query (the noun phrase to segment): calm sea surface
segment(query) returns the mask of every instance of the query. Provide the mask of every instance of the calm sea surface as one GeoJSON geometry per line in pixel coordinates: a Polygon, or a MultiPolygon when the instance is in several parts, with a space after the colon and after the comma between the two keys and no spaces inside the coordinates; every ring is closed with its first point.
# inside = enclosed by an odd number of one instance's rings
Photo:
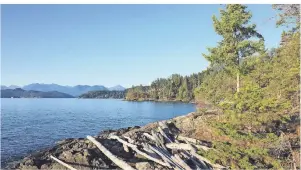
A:
{"type": "Polygon", "coordinates": [[[54,145],[55,141],[61,140],[65,138],[74,138],[85,137],[88,135],[95,135],[102,130],[109,129],[114,129],[138,125],[139,126],[152,122],[171,118],[179,115],[183,115],[196,110],[194,104],[180,103],[141,102],[132,102],[110,99],[1,99],[1,163],[2,165],[9,160],[26,155],[28,153],[54,145]]]}

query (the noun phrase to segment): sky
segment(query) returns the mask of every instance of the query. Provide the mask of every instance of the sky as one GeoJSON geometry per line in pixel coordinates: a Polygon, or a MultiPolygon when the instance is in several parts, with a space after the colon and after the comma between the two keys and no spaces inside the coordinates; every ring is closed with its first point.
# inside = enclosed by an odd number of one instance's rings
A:
{"type": "MultiPolygon", "coordinates": [[[[63,85],[98,85],[113,86],[119,84],[126,87],[142,84],[147,85],[157,78],[162,77],[167,77],[174,73],[178,73],[182,75],[189,75],[206,69],[209,64],[201,54],[207,52],[206,47],[214,47],[221,38],[214,31],[212,20],[212,15],[218,15],[223,5],[1,5],[1,85],[17,85],[21,86],[32,83],[53,83],[63,85]]],[[[247,5],[253,15],[252,22],[257,24],[257,30],[265,37],[265,44],[267,48],[276,47],[279,43],[282,30],[275,27],[275,20],[270,20],[276,13],[270,5],[247,5]]]]}

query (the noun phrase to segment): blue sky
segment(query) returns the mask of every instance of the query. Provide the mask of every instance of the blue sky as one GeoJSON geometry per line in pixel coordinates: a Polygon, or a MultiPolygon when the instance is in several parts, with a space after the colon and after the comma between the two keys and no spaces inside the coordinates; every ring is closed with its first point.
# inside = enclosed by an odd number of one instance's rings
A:
{"type": "MultiPolygon", "coordinates": [[[[2,39],[1,43],[1,85],[24,85],[32,83],[54,83],[64,85],[75,85],[80,84],[113,86],[119,84],[129,88],[131,85],[146,84],[159,77],[167,77],[174,73],[185,75],[205,70],[209,63],[200,55],[206,52],[206,47],[215,46],[220,37],[214,31],[212,23],[212,14],[218,14],[223,5],[2,5],[1,12],[2,39]]],[[[282,30],[275,27],[275,20],[270,20],[276,13],[270,5],[248,5],[253,14],[252,22],[257,23],[257,29],[265,38],[266,47],[277,47],[282,30]]]]}

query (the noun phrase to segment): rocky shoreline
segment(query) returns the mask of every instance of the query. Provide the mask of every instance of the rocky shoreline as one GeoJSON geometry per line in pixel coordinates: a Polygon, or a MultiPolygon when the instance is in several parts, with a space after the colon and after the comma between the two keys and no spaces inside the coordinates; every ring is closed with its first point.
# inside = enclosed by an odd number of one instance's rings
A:
{"type": "MultiPolygon", "coordinates": [[[[8,163],[5,169],[66,169],[66,168],[50,158],[51,155],[68,164],[77,169],[121,169],[106,156],[90,141],[86,138],[71,138],[56,142],[55,146],[29,155],[18,161],[8,163]]],[[[106,130],[93,137],[114,155],[119,158],[127,162],[131,166],[137,169],[174,169],[171,167],[165,167],[146,158],[137,153],[132,150],[125,149],[124,145],[117,140],[110,139],[110,136],[114,135],[123,138],[127,137],[139,142],[137,143],[150,142],[143,134],[146,133],[150,134],[154,133],[154,130],[158,128],[160,123],[166,123],[170,132],[176,136],[180,135],[194,138],[196,128],[191,127],[202,122],[202,116],[194,112],[187,115],[178,117],[165,121],[156,122],[148,124],[142,127],[131,127],[114,130],[106,130]]],[[[209,143],[205,142],[201,144],[205,147],[211,147],[209,143]]]]}

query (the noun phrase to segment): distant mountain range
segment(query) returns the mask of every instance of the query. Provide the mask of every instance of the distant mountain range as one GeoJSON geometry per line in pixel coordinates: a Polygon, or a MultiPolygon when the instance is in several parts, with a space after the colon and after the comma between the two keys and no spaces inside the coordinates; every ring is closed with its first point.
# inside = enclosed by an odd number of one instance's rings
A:
{"type": "Polygon", "coordinates": [[[11,89],[20,88],[19,86],[13,85],[7,86],[1,85],[1,90],[7,89],[11,89]]]}
{"type": "Polygon", "coordinates": [[[68,94],[74,96],[78,96],[82,94],[86,93],[90,91],[123,91],[126,89],[120,85],[108,88],[104,86],[100,85],[96,85],[92,86],[86,85],[68,86],[64,86],[56,84],[46,84],[34,83],[32,84],[26,85],[22,87],[17,86],[13,85],[9,86],[1,86],[1,90],[8,89],[10,89],[21,88],[25,90],[29,90],[45,92],[55,91],[68,94]]]}
{"type": "Polygon", "coordinates": [[[27,91],[20,88],[16,88],[14,89],[1,89],[1,98],[74,98],[74,97],[68,94],[55,91],[44,92],[31,90],[27,91]]]}
{"type": "Polygon", "coordinates": [[[116,86],[108,88],[110,91],[123,91],[127,89],[125,88],[124,87],[120,85],[116,85],[116,86]]]}

